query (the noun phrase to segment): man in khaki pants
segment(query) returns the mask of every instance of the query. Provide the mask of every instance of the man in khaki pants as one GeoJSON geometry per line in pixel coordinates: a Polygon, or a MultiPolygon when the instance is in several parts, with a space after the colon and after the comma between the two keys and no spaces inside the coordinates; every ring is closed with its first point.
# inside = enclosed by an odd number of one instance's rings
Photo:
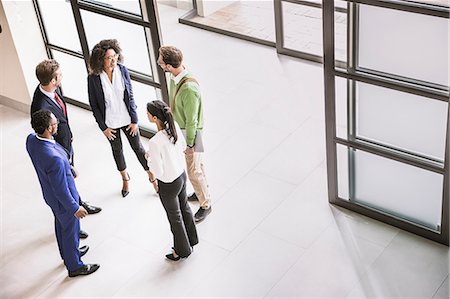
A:
{"type": "Polygon", "coordinates": [[[172,46],[162,46],[159,50],[159,54],[158,63],[163,70],[171,74],[169,99],[172,112],[177,122],[185,135],[187,147],[185,153],[188,176],[195,192],[188,200],[198,200],[200,204],[200,208],[195,214],[194,218],[197,223],[203,221],[211,212],[211,198],[207,181],[204,169],[203,157],[202,127],[203,129],[203,114],[200,90],[197,82],[186,69],[182,64],[183,58],[182,52],[178,49],[172,46]]]}

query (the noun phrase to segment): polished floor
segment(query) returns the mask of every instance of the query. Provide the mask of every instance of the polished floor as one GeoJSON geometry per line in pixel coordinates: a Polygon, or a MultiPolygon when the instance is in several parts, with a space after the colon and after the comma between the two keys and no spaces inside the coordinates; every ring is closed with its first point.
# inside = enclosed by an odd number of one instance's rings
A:
{"type": "MultiPolygon", "coordinates": [[[[189,18],[189,21],[196,23],[263,40],[272,42],[276,41],[275,32],[274,7],[273,1],[230,1],[230,4],[211,14],[205,17],[197,16],[189,18]]],[[[322,10],[318,8],[287,2],[282,2],[283,47],[305,53],[319,56],[323,56],[322,35],[322,10]]],[[[346,27],[347,19],[345,14],[341,13],[336,13],[335,27],[336,35],[336,59],[343,61],[346,59],[346,27]]]]}
{"type": "Polygon", "coordinates": [[[35,172],[25,150],[25,137],[31,132],[28,114],[0,105],[0,202],[1,206],[0,247],[0,298],[333,298],[449,298],[449,248],[363,216],[328,204],[326,180],[323,99],[323,71],[321,66],[277,54],[274,49],[208,32],[175,23],[181,11],[161,6],[164,43],[178,45],[184,52],[187,66],[196,76],[202,86],[207,128],[205,139],[207,169],[214,201],[212,214],[198,226],[200,242],[188,259],[175,263],[163,259],[171,246],[171,235],[163,208],[130,148],[126,145],[126,155],[131,177],[131,193],[125,200],[120,196],[121,179],[115,168],[108,143],[98,129],[91,113],[73,106],[69,107],[79,177],[75,181],[84,199],[103,208],[101,213],[82,219],[82,228],[91,235],[80,244],[88,244],[91,249],[82,260],[87,263],[101,263],[101,269],[87,277],[69,278],[59,256],[53,230],[53,216],[43,200],[35,172]]]}

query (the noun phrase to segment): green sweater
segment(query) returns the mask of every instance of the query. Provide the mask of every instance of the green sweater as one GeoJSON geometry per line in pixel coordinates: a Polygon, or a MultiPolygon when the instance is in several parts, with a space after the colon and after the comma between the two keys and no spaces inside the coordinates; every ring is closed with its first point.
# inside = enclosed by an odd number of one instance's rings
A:
{"type": "MultiPolygon", "coordinates": [[[[197,130],[202,130],[203,126],[203,114],[200,90],[197,83],[190,81],[183,84],[179,91],[175,100],[175,104],[173,107],[174,95],[178,85],[176,85],[173,79],[170,82],[170,92],[169,94],[170,104],[175,119],[181,128],[186,130],[186,143],[189,147],[194,145],[197,130]]],[[[182,78],[189,77],[193,77],[188,73],[182,78]]],[[[183,82],[181,79],[179,83],[183,82]]]]}

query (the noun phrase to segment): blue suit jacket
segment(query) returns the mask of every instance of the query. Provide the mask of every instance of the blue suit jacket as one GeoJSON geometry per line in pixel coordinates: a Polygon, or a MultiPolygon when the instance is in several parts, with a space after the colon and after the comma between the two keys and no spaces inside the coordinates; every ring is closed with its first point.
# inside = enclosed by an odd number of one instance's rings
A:
{"type": "Polygon", "coordinates": [[[26,143],[26,147],[35,169],[42,189],[43,196],[46,202],[51,208],[55,216],[64,228],[69,221],[73,221],[74,214],[79,208],[79,197],[71,171],[69,162],[65,151],[60,144],[47,141],[39,140],[35,134],[30,134],[27,138],[26,143]]]}
{"type": "MultiPolygon", "coordinates": [[[[89,102],[92,109],[93,114],[99,127],[103,131],[109,127],[105,123],[105,114],[106,112],[105,99],[100,77],[99,75],[94,75],[92,74],[88,76],[88,90],[89,102]]],[[[132,88],[131,81],[128,69],[124,66],[118,63],[124,82],[125,88],[124,95],[123,99],[131,118],[131,123],[138,124],[138,116],[136,111],[137,107],[135,103],[132,88]]]]}
{"type": "MultiPolygon", "coordinates": [[[[38,85],[35,91],[33,97],[30,114],[32,114],[37,111],[43,109],[51,111],[59,121],[58,129],[58,133],[54,137],[57,142],[66,150],[69,155],[72,154],[72,133],[69,124],[68,117],[64,116],[63,110],[54,102],[47,96],[41,92],[38,85]]],[[[58,95],[63,102],[67,112],[67,107],[63,97],[59,89],[55,90],[58,94],[58,95]]]]}

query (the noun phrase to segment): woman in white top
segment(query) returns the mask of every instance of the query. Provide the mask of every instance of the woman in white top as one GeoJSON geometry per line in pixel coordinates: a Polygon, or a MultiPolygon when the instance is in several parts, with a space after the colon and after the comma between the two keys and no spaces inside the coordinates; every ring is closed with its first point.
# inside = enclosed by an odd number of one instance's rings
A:
{"type": "Polygon", "coordinates": [[[168,218],[173,236],[174,241],[173,252],[166,255],[167,259],[175,261],[187,257],[191,254],[194,245],[198,244],[198,237],[192,211],[189,206],[187,201],[185,163],[184,151],[186,147],[186,143],[179,127],[174,120],[169,107],[163,101],[153,101],[147,104],[147,113],[149,121],[157,125],[158,131],[149,141],[149,149],[147,153],[148,165],[151,172],[155,178],[152,182],[158,193],[168,218]]]}
{"type": "Polygon", "coordinates": [[[120,131],[123,131],[139,161],[151,180],[154,180],[148,169],[147,162],[145,158],[145,150],[141,144],[138,125],[138,118],[129,71],[122,63],[123,59],[118,41],[114,39],[100,41],[95,45],[91,53],[89,64],[88,88],[89,102],[94,116],[99,127],[110,143],[117,168],[122,177],[122,197],[129,195],[129,184],[130,176],[127,171],[127,166],[124,157],[120,131]]]}

